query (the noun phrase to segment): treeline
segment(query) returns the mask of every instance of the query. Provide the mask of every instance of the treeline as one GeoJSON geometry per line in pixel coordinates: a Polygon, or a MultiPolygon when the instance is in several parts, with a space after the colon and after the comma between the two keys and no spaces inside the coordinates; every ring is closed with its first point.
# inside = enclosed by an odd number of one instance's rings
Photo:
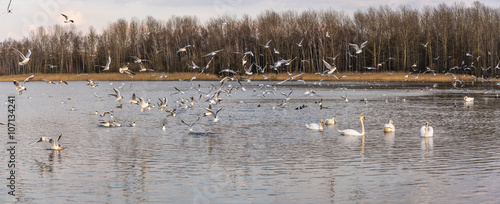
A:
{"type": "MultiPolygon", "coordinates": [[[[159,72],[200,72],[187,66],[193,62],[202,68],[211,60],[211,56],[201,57],[215,50],[223,50],[214,56],[207,73],[217,73],[224,69],[230,69],[242,73],[251,63],[267,68],[266,72],[304,72],[313,73],[325,71],[323,60],[334,63],[340,72],[371,71],[425,72],[428,68],[438,73],[448,72],[453,67],[452,73],[494,76],[500,71],[497,67],[500,60],[500,8],[492,8],[476,1],[471,5],[459,4],[447,5],[443,3],[435,7],[428,7],[418,10],[405,6],[395,9],[385,6],[355,12],[351,17],[334,10],[312,10],[301,12],[291,11],[277,12],[268,10],[253,18],[247,15],[237,18],[228,15],[210,19],[202,25],[196,16],[172,17],[166,21],[148,17],[142,20],[134,18],[129,21],[120,18],[99,32],[91,26],[85,34],[68,24],[54,26],[50,28],[40,27],[33,31],[30,36],[21,40],[6,39],[0,45],[0,74],[45,73],[94,73],[102,71],[97,65],[105,65],[108,57],[111,56],[110,72],[116,72],[129,61],[134,72],[140,68],[133,63],[132,56],[150,60],[144,66],[159,72]],[[12,48],[17,49],[25,54],[29,48],[32,53],[30,62],[24,66],[19,66],[20,57],[12,48]],[[275,71],[271,66],[280,59],[294,59],[288,65],[284,65],[275,71]],[[350,43],[359,44],[369,41],[361,53],[357,54],[350,43]],[[243,65],[243,52],[252,51],[254,55],[245,57],[247,63],[243,65]],[[177,51],[187,45],[192,45],[184,51],[177,51]],[[263,46],[269,41],[269,48],[263,46]],[[329,59],[338,55],[335,61],[329,59]],[[377,69],[365,69],[370,66],[377,69]],[[58,66],[53,69],[49,65],[58,66]]],[[[255,73],[257,66],[252,66],[255,73]]]]}

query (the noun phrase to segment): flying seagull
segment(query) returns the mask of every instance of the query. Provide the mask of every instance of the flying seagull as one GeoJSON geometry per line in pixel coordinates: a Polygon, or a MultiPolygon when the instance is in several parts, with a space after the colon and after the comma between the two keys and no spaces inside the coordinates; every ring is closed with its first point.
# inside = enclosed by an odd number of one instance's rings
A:
{"type": "Polygon", "coordinates": [[[64,23],[74,23],[74,21],[73,20],[69,20],[67,15],[61,13],[61,14],[65,19],[64,23]]]}
{"type": "Polygon", "coordinates": [[[189,124],[187,123],[183,120],[181,120],[181,122],[189,127],[189,131],[193,132],[191,131],[193,131],[193,127],[200,119],[200,117],[198,117],[198,119],[192,123],[189,124]]]}
{"type": "Polygon", "coordinates": [[[134,63],[141,63],[145,61],[149,61],[150,60],[144,59],[140,59],[139,57],[135,56],[128,56],[134,59],[134,63]]]}
{"type": "Polygon", "coordinates": [[[182,52],[188,51],[186,50],[188,49],[186,48],[191,47],[191,45],[187,45],[183,47],[178,50],[177,53],[182,52]]]}
{"type": "Polygon", "coordinates": [[[222,50],[217,50],[209,53],[201,57],[211,56],[214,56],[215,55],[219,52],[223,50],[221,49],[222,50]]]}
{"type": "Polygon", "coordinates": [[[365,47],[368,42],[369,41],[366,41],[364,42],[360,45],[359,46],[356,44],[350,43],[349,45],[353,47],[356,51],[356,54],[360,54],[361,53],[363,48],[365,47]]]}
{"type": "Polygon", "coordinates": [[[31,53],[31,51],[29,48],[26,55],[24,55],[18,50],[14,48],[12,49],[16,50],[19,55],[22,59],[22,61],[18,63],[18,64],[22,66],[27,64],[29,62],[31,53]]]}
{"type": "Polygon", "coordinates": [[[119,101],[124,98],[120,95],[120,91],[118,89],[114,88],[112,89],[114,90],[116,94],[107,94],[110,96],[115,96],[116,100],[117,101],[119,101]]]}
{"type": "Polygon", "coordinates": [[[25,83],[31,81],[34,77],[34,75],[32,75],[28,77],[24,80],[22,86],[17,80],[13,80],[14,86],[15,84],[17,91],[18,89],[18,94],[21,95],[22,91],[27,90],[24,86],[25,83]]]}
{"type": "Polygon", "coordinates": [[[105,66],[97,65],[98,66],[104,69],[101,71],[108,71],[110,68],[111,58],[109,55],[108,58],[107,62],[105,66]]]}
{"type": "Polygon", "coordinates": [[[265,44],[267,45],[262,45],[261,43],[261,47],[262,46],[265,48],[269,48],[270,46],[269,45],[272,40],[270,40],[265,44]]]}

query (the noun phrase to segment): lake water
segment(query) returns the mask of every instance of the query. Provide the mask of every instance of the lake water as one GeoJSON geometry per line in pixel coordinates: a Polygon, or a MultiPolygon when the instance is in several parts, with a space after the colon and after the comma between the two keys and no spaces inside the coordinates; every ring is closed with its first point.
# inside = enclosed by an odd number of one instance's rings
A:
{"type": "MultiPolygon", "coordinates": [[[[313,83],[289,82],[274,86],[275,82],[242,82],[246,90],[232,90],[231,94],[221,92],[222,101],[211,109],[222,108],[217,124],[210,115],[200,119],[191,132],[181,121],[192,122],[205,113],[208,106],[205,95],[199,103],[198,83],[202,92],[208,92],[211,84],[218,87],[220,82],[160,82],[99,81],[96,89],[81,81],[75,81],[65,85],[55,85],[42,82],[27,82],[27,90],[18,96],[12,82],[1,82],[0,92],[6,102],[8,95],[16,95],[16,196],[7,195],[8,180],[4,179],[2,202],[61,203],[87,202],[128,203],[345,203],[500,203],[500,139],[498,86],[494,84],[469,84],[457,89],[449,83],[434,83],[392,82],[324,82],[319,86],[313,83]],[[304,124],[335,117],[339,124],[327,127],[321,132],[307,129],[304,124]],[[149,98],[156,108],[142,113],[138,105],[128,103],[133,93],[142,98],[149,98]],[[109,115],[102,117],[91,113],[112,110],[115,121],[124,126],[111,128],[99,127],[99,120],[110,120],[109,115]],[[350,128],[361,131],[359,116],[365,116],[365,136],[341,136],[337,130],[350,128]],[[56,138],[61,134],[62,151],[51,150],[48,142],[32,143],[42,136],[56,138]],[[159,97],[168,97],[168,109],[177,108],[175,118],[156,106],[159,97]],[[434,129],[434,138],[420,138],[418,132],[427,120],[434,129]],[[197,102],[185,109],[176,103],[182,97],[188,99],[193,96],[197,102]],[[395,134],[384,134],[382,126],[392,119],[396,127],[395,134]],[[120,103],[107,94],[114,93],[112,88],[119,88],[124,98],[120,103]],[[278,106],[286,98],[280,92],[288,93],[293,91],[285,107],[278,106]],[[475,97],[474,103],[464,104],[463,96],[475,97]],[[305,95],[306,90],[316,90],[316,95],[305,95]],[[184,95],[176,94],[174,86],[184,91],[184,95]],[[345,94],[350,99],[347,103],[341,98],[345,94]],[[324,109],[320,109],[318,103],[321,98],[324,109]],[[166,120],[166,131],[161,130],[166,120]],[[102,97],[99,102],[93,94],[102,97]],[[129,126],[134,121],[137,127],[129,126]]],[[[2,178],[8,178],[8,151],[2,158],[2,178]]],[[[0,122],[7,122],[7,104],[1,103],[2,114],[0,122]]],[[[222,89],[239,88],[237,83],[228,81],[222,89]]],[[[2,125],[3,133],[7,132],[7,127],[2,125]]]]}

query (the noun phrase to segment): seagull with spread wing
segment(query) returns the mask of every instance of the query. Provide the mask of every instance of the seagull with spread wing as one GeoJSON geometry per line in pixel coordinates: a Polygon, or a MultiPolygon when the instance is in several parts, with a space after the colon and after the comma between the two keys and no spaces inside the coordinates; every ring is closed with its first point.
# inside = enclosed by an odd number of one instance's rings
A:
{"type": "Polygon", "coordinates": [[[17,50],[17,52],[22,59],[22,61],[18,63],[21,66],[25,65],[29,62],[31,53],[31,51],[29,48],[28,50],[26,54],[27,55],[24,55],[18,50],[14,48],[11,49],[14,49],[16,52],[17,50]]]}
{"type": "Polygon", "coordinates": [[[61,13],[61,14],[65,19],[64,23],[74,23],[74,21],[69,19],[67,15],[61,13]]]}
{"type": "Polygon", "coordinates": [[[23,90],[24,91],[27,90],[24,86],[25,83],[31,81],[34,77],[34,75],[32,75],[28,77],[24,80],[22,86],[17,80],[13,80],[13,82],[19,95],[21,95],[23,90]]]}
{"type": "Polygon", "coordinates": [[[361,53],[363,48],[367,45],[368,41],[363,42],[361,45],[358,46],[357,44],[350,43],[349,45],[353,47],[356,51],[356,54],[360,54],[361,53]]]}

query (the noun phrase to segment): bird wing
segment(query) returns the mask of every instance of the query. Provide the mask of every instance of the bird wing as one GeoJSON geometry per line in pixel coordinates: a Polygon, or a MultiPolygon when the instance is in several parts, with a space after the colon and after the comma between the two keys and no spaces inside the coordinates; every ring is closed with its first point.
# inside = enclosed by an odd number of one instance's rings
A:
{"type": "Polygon", "coordinates": [[[17,90],[19,90],[21,88],[20,84],[17,80],[13,80],[14,85],[15,85],[17,90]]]}
{"type": "Polygon", "coordinates": [[[27,55],[26,53],[25,58],[29,58],[31,54],[31,50],[29,49],[28,48],[27,55]]]}
{"type": "Polygon", "coordinates": [[[129,75],[137,75],[135,73],[127,69],[128,70],[123,70],[123,72],[129,75]]]}
{"type": "Polygon", "coordinates": [[[23,54],[18,50],[14,48],[11,49],[14,49],[16,52],[17,50],[17,52],[22,59],[24,60],[26,57],[23,55],[25,54],[23,54]]]}
{"type": "Polygon", "coordinates": [[[67,15],[63,14],[61,14],[67,21],[68,19],[67,15]]]}
{"type": "Polygon", "coordinates": [[[106,67],[109,68],[111,62],[111,58],[112,57],[108,56],[108,61],[107,59],[106,67]]]}
{"type": "Polygon", "coordinates": [[[360,47],[361,50],[363,48],[367,45],[368,41],[367,41],[366,41],[362,43],[360,47]]]}
{"type": "Polygon", "coordinates": [[[354,44],[350,43],[349,45],[351,46],[357,51],[360,49],[358,45],[356,44],[354,44]]]}
{"type": "Polygon", "coordinates": [[[7,8],[7,13],[10,9],[10,8],[12,0],[10,0],[7,8]]]}
{"type": "Polygon", "coordinates": [[[114,88],[113,88],[116,94],[116,97],[120,97],[120,91],[118,89],[114,88]]]}
{"type": "Polygon", "coordinates": [[[34,75],[32,75],[28,77],[23,81],[23,86],[24,84],[25,83],[31,81],[34,77],[34,75]]]}
{"type": "Polygon", "coordinates": [[[327,69],[331,70],[332,68],[330,64],[323,59],[324,64],[327,68],[327,69]]]}

